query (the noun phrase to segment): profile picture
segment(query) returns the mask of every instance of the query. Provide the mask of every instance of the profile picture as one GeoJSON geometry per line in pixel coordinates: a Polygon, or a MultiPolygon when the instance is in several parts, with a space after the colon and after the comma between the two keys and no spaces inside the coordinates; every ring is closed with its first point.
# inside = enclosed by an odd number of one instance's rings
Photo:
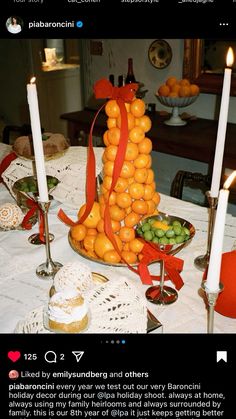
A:
{"type": "Polygon", "coordinates": [[[12,16],[8,18],[6,22],[6,27],[9,32],[13,34],[16,34],[22,31],[23,26],[23,22],[22,19],[16,16],[12,16]]]}
{"type": "Polygon", "coordinates": [[[19,376],[19,372],[16,370],[11,370],[8,375],[11,380],[16,380],[19,376]]]}

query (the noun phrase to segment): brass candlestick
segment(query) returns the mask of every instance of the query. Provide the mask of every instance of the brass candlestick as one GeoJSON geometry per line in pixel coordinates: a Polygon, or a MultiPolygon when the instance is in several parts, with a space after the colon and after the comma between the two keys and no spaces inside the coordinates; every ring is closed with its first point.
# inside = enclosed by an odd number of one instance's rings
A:
{"type": "Polygon", "coordinates": [[[204,272],[208,265],[210,255],[212,239],[214,225],[216,208],[217,207],[218,199],[217,197],[211,197],[210,192],[211,191],[207,191],[206,194],[208,200],[209,206],[209,216],[208,229],[207,250],[206,254],[204,255],[199,256],[194,260],[194,264],[196,268],[204,272]]]}
{"type": "Polygon", "coordinates": [[[214,331],[214,315],[215,307],[219,294],[219,293],[223,291],[223,287],[222,283],[219,284],[219,288],[215,291],[209,291],[206,285],[206,281],[203,281],[201,287],[204,291],[206,293],[208,304],[208,314],[207,329],[207,333],[212,334],[214,331]]]}
{"type": "Polygon", "coordinates": [[[57,271],[63,266],[62,264],[58,262],[54,262],[51,257],[50,246],[49,228],[48,223],[48,213],[50,205],[50,201],[46,202],[39,202],[39,204],[43,212],[44,220],[45,241],[46,257],[46,262],[42,264],[37,267],[36,272],[37,276],[41,278],[42,279],[49,279],[53,278],[57,271]]]}

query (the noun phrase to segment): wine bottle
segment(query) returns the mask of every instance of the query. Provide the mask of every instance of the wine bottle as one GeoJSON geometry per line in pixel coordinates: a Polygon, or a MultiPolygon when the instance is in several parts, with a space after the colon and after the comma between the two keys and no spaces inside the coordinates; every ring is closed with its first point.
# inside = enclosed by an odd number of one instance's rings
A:
{"type": "Polygon", "coordinates": [[[128,60],[128,70],[127,75],[125,80],[125,84],[133,83],[137,82],[136,81],[133,70],[133,60],[134,59],[130,58],[128,60]]]}

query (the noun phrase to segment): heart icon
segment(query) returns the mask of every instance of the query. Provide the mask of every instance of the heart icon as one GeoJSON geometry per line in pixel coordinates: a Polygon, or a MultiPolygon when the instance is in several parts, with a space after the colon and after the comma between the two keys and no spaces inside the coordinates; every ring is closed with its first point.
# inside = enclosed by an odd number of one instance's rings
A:
{"type": "Polygon", "coordinates": [[[21,353],[18,351],[9,351],[8,353],[8,357],[12,362],[16,362],[21,356],[21,353]]]}

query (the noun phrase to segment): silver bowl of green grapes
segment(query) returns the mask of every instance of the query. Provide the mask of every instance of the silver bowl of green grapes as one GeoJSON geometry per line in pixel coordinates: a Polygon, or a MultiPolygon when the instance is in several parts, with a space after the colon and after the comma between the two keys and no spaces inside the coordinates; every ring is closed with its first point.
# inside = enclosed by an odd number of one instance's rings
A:
{"type": "Polygon", "coordinates": [[[193,237],[195,233],[195,228],[191,223],[184,219],[179,217],[166,214],[159,212],[158,215],[147,217],[138,224],[136,228],[136,235],[153,244],[159,249],[163,251],[168,254],[174,254],[180,251],[184,247],[189,244],[193,237]]]}

